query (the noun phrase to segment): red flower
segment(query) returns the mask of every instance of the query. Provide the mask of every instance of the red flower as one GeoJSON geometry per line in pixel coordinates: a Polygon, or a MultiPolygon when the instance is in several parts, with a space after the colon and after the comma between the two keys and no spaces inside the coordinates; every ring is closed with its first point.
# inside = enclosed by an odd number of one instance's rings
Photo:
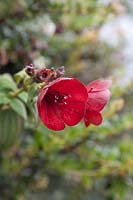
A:
{"type": "Polygon", "coordinates": [[[85,113],[84,117],[84,121],[86,126],[91,125],[89,124],[100,125],[102,122],[102,116],[100,112],[104,107],[107,103],[110,97],[110,93],[109,89],[108,89],[111,84],[111,81],[109,80],[96,80],[92,82],[87,86],[88,97],[86,105],[85,113]]]}
{"type": "Polygon", "coordinates": [[[50,83],[41,90],[37,101],[38,112],[39,116],[42,121],[49,129],[56,130],[61,130],[65,128],[65,124],[71,126],[75,125],[82,119],[84,115],[85,105],[88,95],[87,96],[87,91],[84,85],[76,79],[75,78],[71,78],[65,77],[67,78],[59,78],[54,81],[50,83]]]}

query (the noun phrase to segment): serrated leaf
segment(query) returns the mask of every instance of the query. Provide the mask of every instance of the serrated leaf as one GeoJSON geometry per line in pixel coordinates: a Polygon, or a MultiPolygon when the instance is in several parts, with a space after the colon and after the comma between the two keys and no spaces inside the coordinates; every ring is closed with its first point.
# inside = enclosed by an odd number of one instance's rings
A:
{"type": "Polygon", "coordinates": [[[13,91],[17,89],[17,85],[16,84],[12,78],[9,74],[3,74],[5,75],[1,75],[0,78],[0,85],[1,89],[6,89],[13,90],[13,91]]]}
{"type": "Polygon", "coordinates": [[[15,111],[26,120],[27,118],[27,113],[24,103],[20,100],[16,98],[15,98],[11,100],[10,105],[14,111],[15,111]]]}

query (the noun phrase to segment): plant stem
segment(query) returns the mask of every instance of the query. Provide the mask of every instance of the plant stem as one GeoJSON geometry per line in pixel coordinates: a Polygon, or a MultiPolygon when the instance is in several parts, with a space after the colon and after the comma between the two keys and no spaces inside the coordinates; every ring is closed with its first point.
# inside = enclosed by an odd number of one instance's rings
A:
{"type": "MultiPolygon", "coordinates": [[[[22,86],[24,87],[20,88],[14,92],[13,92],[9,95],[14,98],[18,96],[18,95],[24,91],[28,91],[27,90],[29,87],[29,85],[24,85],[22,86]]],[[[43,83],[39,83],[37,84],[37,88],[40,89],[45,86],[47,85],[44,81],[43,83]]]]}
{"type": "Polygon", "coordinates": [[[26,91],[28,87],[24,86],[23,87],[19,89],[14,92],[13,92],[9,95],[14,98],[18,96],[18,95],[24,91],[26,91]]]}
{"type": "Polygon", "coordinates": [[[85,136],[78,141],[73,144],[70,145],[63,148],[59,150],[59,154],[64,154],[69,153],[73,151],[81,145],[85,143],[90,137],[88,134],[87,136],[85,136]]]}

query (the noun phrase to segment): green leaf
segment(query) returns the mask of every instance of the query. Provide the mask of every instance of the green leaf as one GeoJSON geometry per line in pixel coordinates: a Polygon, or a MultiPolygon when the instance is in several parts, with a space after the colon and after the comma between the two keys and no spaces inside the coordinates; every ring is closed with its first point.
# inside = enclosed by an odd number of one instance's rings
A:
{"type": "Polygon", "coordinates": [[[38,119],[37,110],[35,102],[28,102],[27,104],[28,110],[29,108],[30,114],[31,116],[34,121],[35,126],[38,122],[38,119]]]}
{"type": "Polygon", "coordinates": [[[26,120],[27,118],[27,113],[24,103],[20,100],[16,98],[15,98],[11,100],[10,105],[14,111],[15,111],[26,120]]]}
{"type": "Polygon", "coordinates": [[[16,84],[12,78],[9,74],[3,74],[5,75],[1,75],[0,78],[0,83],[1,91],[3,89],[7,89],[15,91],[17,89],[17,85],[16,84]]]}
{"type": "Polygon", "coordinates": [[[28,102],[34,102],[34,100],[38,94],[38,89],[37,89],[35,84],[31,86],[28,90],[28,102]]]}
{"type": "Polygon", "coordinates": [[[0,104],[7,104],[11,101],[10,100],[7,95],[6,93],[2,92],[0,92],[0,104]]]}
{"type": "Polygon", "coordinates": [[[18,97],[25,103],[27,103],[28,99],[28,93],[24,91],[25,92],[20,93],[18,97]]]}

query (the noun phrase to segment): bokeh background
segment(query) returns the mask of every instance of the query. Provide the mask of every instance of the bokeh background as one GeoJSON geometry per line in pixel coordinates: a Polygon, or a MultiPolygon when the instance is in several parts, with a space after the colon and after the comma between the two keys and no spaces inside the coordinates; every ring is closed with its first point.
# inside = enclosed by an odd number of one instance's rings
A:
{"type": "MultiPolygon", "coordinates": [[[[66,75],[77,77],[86,84],[95,79],[100,78],[112,79],[113,81],[111,88],[112,95],[109,103],[104,110],[104,123],[98,127],[91,126],[85,129],[83,122],[74,127],[68,127],[63,131],[57,132],[51,131],[44,127],[41,123],[36,127],[29,114],[27,121],[25,120],[24,127],[19,137],[11,147],[5,150],[0,147],[0,200],[75,200],[79,199],[86,200],[131,200],[133,187],[133,146],[132,133],[133,123],[132,106],[133,98],[132,94],[133,64],[133,0],[35,0],[0,0],[0,77],[9,72],[13,79],[14,74],[23,69],[27,64],[32,63],[38,67],[54,67],[65,66],[66,75]]],[[[11,121],[5,121],[7,127],[11,121]]],[[[0,129],[4,126],[1,122],[0,129]]],[[[2,113],[0,118],[2,122],[2,113]]]]}

